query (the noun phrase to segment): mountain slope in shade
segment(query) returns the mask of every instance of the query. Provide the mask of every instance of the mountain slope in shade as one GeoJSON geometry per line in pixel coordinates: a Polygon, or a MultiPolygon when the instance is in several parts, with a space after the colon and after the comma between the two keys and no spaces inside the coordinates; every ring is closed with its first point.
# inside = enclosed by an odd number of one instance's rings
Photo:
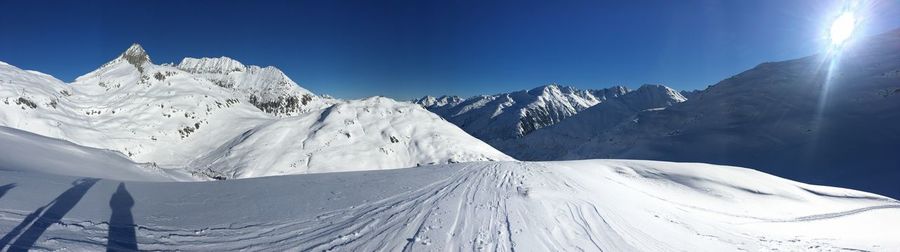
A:
{"type": "Polygon", "coordinates": [[[837,55],[821,55],[780,62],[766,63],[722,81],[699,93],[694,98],[663,110],[640,112],[631,123],[621,124],[606,130],[568,151],[567,159],[601,158],[625,158],[718,163],[752,167],[781,176],[812,183],[827,183],[900,197],[900,155],[896,155],[900,147],[900,77],[894,73],[900,72],[900,29],[885,34],[860,40],[837,55]]]}
{"type": "Polygon", "coordinates": [[[532,89],[503,94],[479,96],[469,98],[464,100],[457,97],[443,97],[439,99],[432,97],[424,97],[414,102],[422,105],[463,129],[470,134],[489,143],[500,140],[517,138],[528,134],[536,130],[559,122],[587,108],[611,98],[625,94],[629,91],[624,87],[618,86],[606,89],[594,90],[582,90],[553,84],[532,89]]]}
{"type": "Polygon", "coordinates": [[[517,158],[525,160],[549,160],[572,159],[571,157],[581,155],[576,151],[581,151],[582,146],[588,144],[607,131],[623,124],[635,123],[638,113],[657,111],[688,100],[677,91],[662,85],[644,85],[640,88],[586,109],[575,115],[557,124],[543,128],[521,138],[494,143],[495,147],[517,158]]]}
{"type": "Polygon", "coordinates": [[[164,183],[128,182],[0,171],[0,230],[6,230],[6,245],[21,249],[97,251],[111,244],[143,250],[360,251],[463,251],[480,250],[515,251],[823,251],[900,251],[900,204],[895,200],[864,192],[799,183],[748,169],[702,164],[612,160],[587,160],[564,162],[476,162],[394,170],[282,176],[214,182],[164,183]],[[29,224],[29,219],[54,220],[44,230],[29,224]]]}
{"type": "MultiPolygon", "coordinates": [[[[83,146],[120,152],[135,162],[193,171],[212,164],[198,163],[197,158],[221,164],[215,150],[229,151],[229,158],[244,161],[234,163],[236,167],[216,167],[222,170],[242,169],[242,174],[271,174],[265,171],[251,172],[245,167],[262,167],[266,164],[287,166],[266,167],[267,170],[278,170],[277,174],[341,170],[336,167],[352,170],[370,168],[398,168],[430,163],[511,159],[491,148],[459,148],[460,145],[479,146],[477,140],[444,121],[433,121],[426,110],[416,107],[417,111],[389,102],[373,103],[365,100],[343,101],[316,96],[298,86],[276,68],[248,66],[227,58],[185,59],[179,66],[154,64],[148,54],[138,45],[133,45],[118,57],[95,70],[78,78],[68,85],[48,75],[20,69],[5,63],[0,64],[0,125],[67,141],[83,146]],[[366,114],[361,111],[381,111],[380,115],[366,118],[345,118],[346,122],[330,122],[328,129],[334,131],[363,131],[367,133],[354,135],[354,141],[368,142],[375,151],[383,144],[394,143],[385,154],[355,157],[348,148],[343,158],[356,158],[357,166],[345,160],[334,161],[344,163],[309,162],[322,167],[312,167],[290,163],[271,160],[283,157],[275,155],[265,155],[272,159],[251,159],[237,156],[240,151],[231,150],[233,142],[247,132],[264,131],[276,140],[280,134],[293,135],[298,139],[286,138],[278,141],[299,141],[308,134],[283,126],[299,119],[293,117],[310,118],[337,104],[350,107],[361,112],[341,110],[348,114],[366,114]],[[364,119],[391,121],[402,120],[408,115],[397,111],[410,112],[423,122],[403,129],[403,134],[394,137],[428,137],[416,140],[394,141],[381,135],[381,131],[391,131],[390,127],[359,129],[360,125],[384,126],[364,119]]],[[[315,157],[315,152],[328,146],[308,145],[288,150],[315,157]]],[[[242,148],[264,148],[244,144],[242,148]]],[[[333,147],[331,155],[341,151],[333,147]]],[[[312,132],[318,129],[304,129],[312,132]]]]}

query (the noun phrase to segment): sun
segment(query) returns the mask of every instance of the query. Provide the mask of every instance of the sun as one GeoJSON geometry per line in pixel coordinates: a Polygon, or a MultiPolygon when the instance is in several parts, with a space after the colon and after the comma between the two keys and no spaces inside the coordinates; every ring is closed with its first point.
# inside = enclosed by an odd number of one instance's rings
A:
{"type": "Polygon", "coordinates": [[[832,47],[841,47],[845,42],[851,38],[853,34],[857,24],[857,20],[854,14],[850,12],[846,12],[837,17],[832,23],[831,27],[829,31],[832,47]]]}

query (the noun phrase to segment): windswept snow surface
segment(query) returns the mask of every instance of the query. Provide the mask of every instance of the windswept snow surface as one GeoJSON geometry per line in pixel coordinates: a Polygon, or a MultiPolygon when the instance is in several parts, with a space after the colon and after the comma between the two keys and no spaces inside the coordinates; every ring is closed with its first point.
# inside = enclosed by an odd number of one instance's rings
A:
{"type": "Polygon", "coordinates": [[[450,250],[527,251],[750,251],[771,250],[794,251],[821,250],[900,251],[900,203],[892,199],[857,191],[798,183],[748,169],[692,163],[610,160],[588,160],[559,162],[476,162],[394,170],[296,175],[213,182],[163,183],[98,180],[20,172],[0,171],[0,229],[4,235],[0,247],[49,250],[100,250],[107,246],[146,250],[192,250],[215,251],[232,250],[446,251],[450,250]]]}

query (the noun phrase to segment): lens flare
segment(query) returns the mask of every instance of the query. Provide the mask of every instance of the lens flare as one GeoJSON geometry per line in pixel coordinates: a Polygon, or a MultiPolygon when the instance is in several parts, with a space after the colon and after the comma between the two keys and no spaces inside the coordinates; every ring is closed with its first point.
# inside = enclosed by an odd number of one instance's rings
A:
{"type": "Polygon", "coordinates": [[[848,12],[842,14],[836,19],[833,22],[830,29],[830,35],[831,43],[833,47],[841,47],[853,34],[856,27],[857,21],[856,16],[852,13],[848,12]]]}

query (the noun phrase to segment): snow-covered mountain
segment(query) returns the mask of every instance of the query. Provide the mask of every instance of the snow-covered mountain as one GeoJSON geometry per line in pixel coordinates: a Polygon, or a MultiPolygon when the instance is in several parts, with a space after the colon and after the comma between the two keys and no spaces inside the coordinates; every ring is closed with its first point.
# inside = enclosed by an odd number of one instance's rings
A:
{"type": "Polygon", "coordinates": [[[580,90],[576,88],[552,84],[528,90],[492,95],[484,95],[463,99],[453,96],[446,96],[438,98],[427,96],[414,101],[455,124],[470,134],[488,143],[521,137],[541,128],[557,123],[576,114],[580,111],[609,99],[625,94],[629,91],[624,87],[618,86],[605,89],[593,90],[580,90]]]}
{"type": "MultiPolygon", "coordinates": [[[[626,122],[595,130],[596,122],[584,124],[582,129],[575,131],[576,126],[558,130],[544,139],[559,137],[565,142],[568,136],[580,137],[576,143],[555,143],[574,147],[550,156],[543,156],[542,149],[531,155],[510,154],[514,156],[541,159],[625,158],[716,163],[752,167],[778,175],[811,183],[827,183],[900,197],[900,154],[900,74],[900,29],[884,34],[859,40],[839,53],[818,55],[789,61],[765,63],[715,84],[686,101],[661,110],[642,111],[626,122]],[[591,132],[587,140],[581,132],[591,132]]],[[[532,148],[546,144],[540,141],[527,147],[532,148]]],[[[531,135],[541,135],[541,129],[531,135]]]]}
{"type": "Polygon", "coordinates": [[[865,192],[799,183],[748,169],[704,164],[613,160],[586,160],[563,162],[474,162],[382,171],[348,172],[282,176],[214,182],[163,183],[145,182],[123,182],[0,170],[0,234],[0,249],[94,251],[110,248],[163,251],[496,251],[899,251],[900,243],[900,202],[865,192]]]}
{"type": "Polygon", "coordinates": [[[143,48],[135,44],[113,60],[67,84],[48,75],[20,69],[5,63],[0,64],[0,125],[68,141],[78,145],[121,152],[131,160],[167,168],[179,168],[210,175],[210,166],[215,164],[216,176],[240,177],[342,170],[398,168],[431,163],[511,159],[416,105],[396,102],[385,98],[344,101],[317,96],[298,86],[275,67],[246,66],[229,58],[184,59],[178,66],[169,64],[155,65],[143,48]],[[272,148],[275,142],[304,143],[276,152],[260,155],[259,150],[272,148]],[[343,156],[345,160],[335,160],[331,163],[315,159],[319,153],[328,156],[343,156]],[[364,156],[354,156],[360,149],[368,150],[364,156]],[[395,126],[384,122],[406,122],[395,126]],[[329,115],[330,111],[347,116],[329,115]],[[250,171],[257,168],[266,170],[250,171]]]}
{"type": "Polygon", "coordinates": [[[665,86],[648,84],[625,94],[588,108],[573,116],[556,124],[543,128],[521,138],[492,143],[497,148],[514,157],[525,160],[554,160],[567,159],[571,156],[578,156],[570,152],[579,150],[580,146],[609,130],[623,124],[634,123],[638,114],[647,111],[658,111],[687,100],[681,93],[665,86]]]}
{"type": "Polygon", "coordinates": [[[233,90],[239,95],[244,95],[251,104],[263,111],[277,115],[295,115],[307,111],[306,106],[314,100],[319,98],[310,92],[300,87],[277,68],[271,66],[262,68],[257,66],[246,66],[235,60],[225,57],[218,58],[184,58],[177,68],[204,78],[219,86],[233,90]]]}

